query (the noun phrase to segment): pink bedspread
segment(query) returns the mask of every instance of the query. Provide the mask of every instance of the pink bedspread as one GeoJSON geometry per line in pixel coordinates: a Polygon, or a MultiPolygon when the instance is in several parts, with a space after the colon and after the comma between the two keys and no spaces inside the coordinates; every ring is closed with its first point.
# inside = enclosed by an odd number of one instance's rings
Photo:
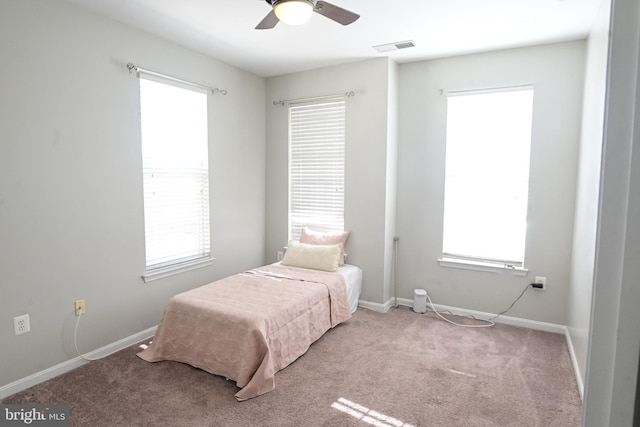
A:
{"type": "Polygon", "coordinates": [[[149,362],[168,360],[183,362],[221,376],[234,380],[241,389],[234,397],[241,402],[275,389],[275,373],[292,363],[329,329],[351,317],[344,280],[340,274],[292,267],[269,265],[231,276],[174,296],[169,300],[151,345],[137,356],[149,362]]]}

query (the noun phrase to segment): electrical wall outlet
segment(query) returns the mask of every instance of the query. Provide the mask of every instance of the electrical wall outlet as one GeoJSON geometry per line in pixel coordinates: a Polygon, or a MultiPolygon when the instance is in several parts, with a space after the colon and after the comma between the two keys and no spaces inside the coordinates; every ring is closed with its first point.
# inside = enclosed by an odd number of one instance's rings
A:
{"type": "Polygon", "coordinates": [[[282,251],[277,251],[277,261],[281,261],[282,260],[284,256],[284,252],[282,251]]]}
{"type": "Polygon", "coordinates": [[[16,336],[26,333],[30,331],[30,322],[28,313],[20,316],[14,317],[14,332],[16,336]]]}
{"type": "Polygon", "coordinates": [[[75,315],[78,316],[79,316],[86,313],[85,299],[81,299],[75,301],[75,315]]]}
{"type": "Polygon", "coordinates": [[[543,285],[542,286],[541,288],[535,288],[533,289],[542,290],[546,290],[546,279],[548,278],[541,276],[536,276],[535,279],[534,283],[539,284],[543,285]]]}

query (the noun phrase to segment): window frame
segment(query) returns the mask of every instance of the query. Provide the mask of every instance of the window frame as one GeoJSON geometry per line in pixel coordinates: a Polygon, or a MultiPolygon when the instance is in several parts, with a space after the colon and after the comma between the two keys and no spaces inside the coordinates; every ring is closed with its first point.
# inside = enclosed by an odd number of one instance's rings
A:
{"type": "Polygon", "coordinates": [[[535,89],[533,85],[515,86],[463,91],[449,92],[447,96],[447,138],[446,143],[448,152],[449,146],[449,97],[490,94],[509,92],[526,91],[530,93],[531,102],[530,107],[531,115],[528,119],[529,130],[527,146],[527,157],[526,190],[524,200],[524,225],[522,247],[522,260],[511,260],[478,255],[458,254],[445,251],[446,227],[446,191],[449,174],[445,165],[445,185],[443,218],[442,257],[437,260],[441,267],[457,268],[498,273],[507,270],[511,271],[515,275],[524,276],[529,272],[525,265],[525,250],[527,239],[527,227],[528,203],[530,180],[531,152],[533,141],[533,124],[535,89]]]}
{"type": "MultiPolygon", "coordinates": [[[[143,192],[144,216],[145,254],[145,273],[141,276],[145,283],[191,270],[211,265],[214,259],[211,253],[211,209],[210,186],[209,147],[210,132],[209,127],[210,99],[211,93],[207,88],[177,79],[152,72],[147,73],[139,70],[138,73],[140,88],[140,140],[142,152],[143,192]],[[144,84],[143,80],[205,95],[204,101],[205,111],[199,113],[204,116],[205,123],[204,135],[197,136],[200,140],[198,149],[204,152],[197,158],[201,159],[201,167],[183,165],[182,169],[190,179],[200,182],[197,189],[203,196],[196,201],[200,204],[193,211],[201,210],[200,218],[203,223],[195,226],[198,231],[198,236],[200,248],[181,255],[173,254],[173,258],[158,262],[149,260],[149,244],[150,232],[148,227],[149,199],[147,194],[149,183],[147,176],[150,174],[149,159],[145,158],[144,115],[144,104],[142,88],[144,84]],[[204,176],[202,170],[206,170],[204,176]]],[[[168,171],[176,168],[176,164],[172,163],[168,168],[165,162],[155,168],[158,170],[168,171]]],[[[175,147],[176,142],[172,141],[172,146],[175,147]]],[[[199,98],[198,103],[204,102],[199,98]]]]}

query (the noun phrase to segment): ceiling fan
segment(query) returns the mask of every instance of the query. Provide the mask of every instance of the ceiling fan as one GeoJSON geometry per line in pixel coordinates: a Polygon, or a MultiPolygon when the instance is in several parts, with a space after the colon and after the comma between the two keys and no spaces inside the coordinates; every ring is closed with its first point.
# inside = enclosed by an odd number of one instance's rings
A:
{"type": "Polygon", "coordinates": [[[311,16],[313,12],[317,13],[343,25],[349,25],[358,19],[361,16],[325,1],[319,0],[265,0],[268,4],[272,6],[272,10],[266,16],[254,29],[270,29],[275,27],[280,20],[289,25],[299,25],[307,21],[311,16]]]}

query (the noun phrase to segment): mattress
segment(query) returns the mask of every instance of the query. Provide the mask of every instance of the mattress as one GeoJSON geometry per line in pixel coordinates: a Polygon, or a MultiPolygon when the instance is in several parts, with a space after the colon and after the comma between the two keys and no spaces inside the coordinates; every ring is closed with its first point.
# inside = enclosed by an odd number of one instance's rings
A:
{"type": "MultiPolygon", "coordinates": [[[[347,291],[347,296],[351,313],[353,313],[357,310],[358,304],[362,289],[362,280],[363,276],[362,271],[358,266],[348,264],[344,264],[338,268],[337,273],[344,277],[347,291]]],[[[275,265],[283,265],[279,262],[272,264],[275,265]]]]}
{"type": "Polygon", "coordinates": [[[351,312],[354,313],[357,309],[362,287],[362,271],[359,267],[352,265],[346,264],[340,267],[339,267],[337,272],[344,277],[347,290],[347,295],[351,312]]]}

